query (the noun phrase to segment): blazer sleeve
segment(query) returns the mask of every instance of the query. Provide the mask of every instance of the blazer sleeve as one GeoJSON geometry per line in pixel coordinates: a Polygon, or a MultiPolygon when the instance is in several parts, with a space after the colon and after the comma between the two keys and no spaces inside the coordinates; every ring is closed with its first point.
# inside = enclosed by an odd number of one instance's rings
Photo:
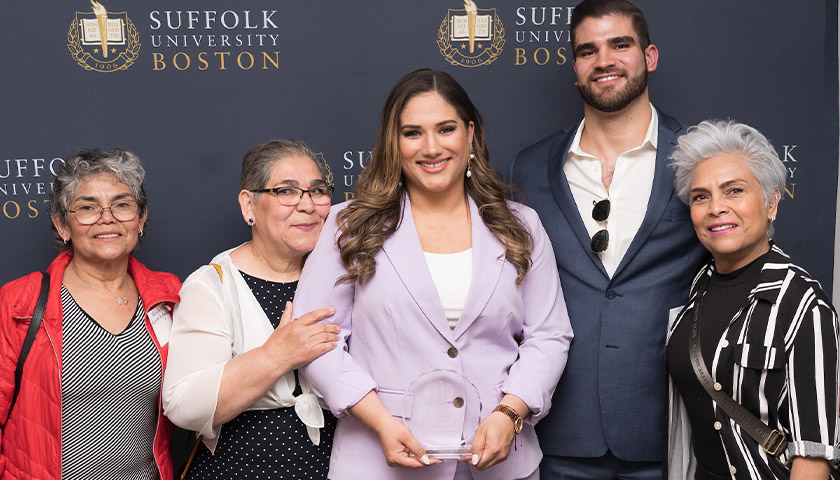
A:
{"type": "Polygon", "coordinates": [[[522,284],[523,338],[519,348],[519,358],[512,366],[502,389],[504,393],[516,395],[526,403],[532,412],[527,421],[534,424],[547,414],[550,408],[552,396],[566,364],[573,335],[551,243],[535,211],[520,205],[518,214],[529,228],[533,239],[532,264],[522,284]]]}
{"type": "Polygon", "coordinates": [[[348,352],[348,342],[352,332],[352,321],[354,305],[355,287],[351,284],[336,284],[339,277],[347,273],[340,260],[339,250],[336,241],[339,233],[336,218],[343,205],[338,205],[333,207],[321,233],[315,248],[307,258],[299,283],[294,302],[294,320],[303,314],[324,307],[334,307],[336,311],[334,316],[323,321],[337,324],[341,329],[337,347],[316,359],[300,370],[309,382],[316,394],[323,398],[337,418],[347,415],[347,409],[355,404],[370,391],[376,388],[375,381],[364,369],[357,364],[348,352]]]}

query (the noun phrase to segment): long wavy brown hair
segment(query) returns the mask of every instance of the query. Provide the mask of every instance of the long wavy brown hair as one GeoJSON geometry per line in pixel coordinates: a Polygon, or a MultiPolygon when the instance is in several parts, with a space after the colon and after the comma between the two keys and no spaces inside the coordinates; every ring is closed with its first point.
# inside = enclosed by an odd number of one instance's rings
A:
{"type": "Polygon", "coordinates": [[[392,89],[382,110],[378,132],[369,161],[357,182],[355,200],[336,217],[341,231],[338,240],[341,260],[348,273],[339,278],[338,283],[363,283],[375,274],[376,266],[375,256],[387,238],[395,232],[402,220],[403,204],[402,170],[399,148],[400,117],[408,101],[420,93],[436,92],[454,108],[466,126],[473,121],[474,131],[472,144],[475,157],[470,164],[472,176],[464,179],[466,192],[476,203],[483,222],[506,247],[505,258],[517,268],[517,284],[523,280],[531,265],[532,238],[525,226],[509,208],[507,202],[508,190],[499,173],[489,166],[489,154],[485,143],[483,119],[463,88],[447,73],[426,69],[421,69],[406,75],[392,89]]]}

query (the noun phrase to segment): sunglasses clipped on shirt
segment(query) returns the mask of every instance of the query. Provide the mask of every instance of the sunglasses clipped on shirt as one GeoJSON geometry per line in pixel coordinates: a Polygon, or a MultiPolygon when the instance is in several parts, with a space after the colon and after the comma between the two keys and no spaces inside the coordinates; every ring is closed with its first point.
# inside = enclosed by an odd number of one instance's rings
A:
{"type": "Polygon", "coordinates": [[[609,198],[607,198],[597,202],[593,201],[593,205],[592,218],[600,223],[604,222],[604,228],[593,235],[591,239],[590,248],[595,253],[601,253],[605,251],[609,244],[609,233],[607,229],[607,221],[610,215],[611,205],[609,198]]]}

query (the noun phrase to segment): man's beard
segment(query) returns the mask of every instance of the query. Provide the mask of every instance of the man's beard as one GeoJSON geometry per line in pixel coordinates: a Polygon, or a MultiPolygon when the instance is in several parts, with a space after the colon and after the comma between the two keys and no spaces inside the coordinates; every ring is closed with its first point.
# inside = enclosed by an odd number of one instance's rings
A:
{"type": "MultiPolygon", "coordinates": [[[[647,67],[638,75],[633,77],[629,77],[626,86],[622,89],[617,91],[613,90],[609,90],[601,94],[597,94],[590,88],[588,83],[584,83],[578,84],[579,91],[585,103],[598,110],[607,113],[617,112],[625,108],[634,100],[643,94],[647,87],[648,79],[647,67]]],[[[596,71],[595,74],[612,73],[611,69],[603,71],[596,71]]]]}

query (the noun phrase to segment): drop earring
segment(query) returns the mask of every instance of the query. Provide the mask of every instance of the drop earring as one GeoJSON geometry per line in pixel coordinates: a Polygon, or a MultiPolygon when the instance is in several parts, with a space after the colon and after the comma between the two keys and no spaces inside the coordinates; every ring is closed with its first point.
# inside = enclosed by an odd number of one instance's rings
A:
{"type": "Polygon", "coordinates": [[[474,155],[472,146],[470,146],[470,152],[468,158],[468,165],[466,173],[466,178],[471,178],[472,175],[471,170],[471,161],[475,159],[475,155],[474,155]]]}

